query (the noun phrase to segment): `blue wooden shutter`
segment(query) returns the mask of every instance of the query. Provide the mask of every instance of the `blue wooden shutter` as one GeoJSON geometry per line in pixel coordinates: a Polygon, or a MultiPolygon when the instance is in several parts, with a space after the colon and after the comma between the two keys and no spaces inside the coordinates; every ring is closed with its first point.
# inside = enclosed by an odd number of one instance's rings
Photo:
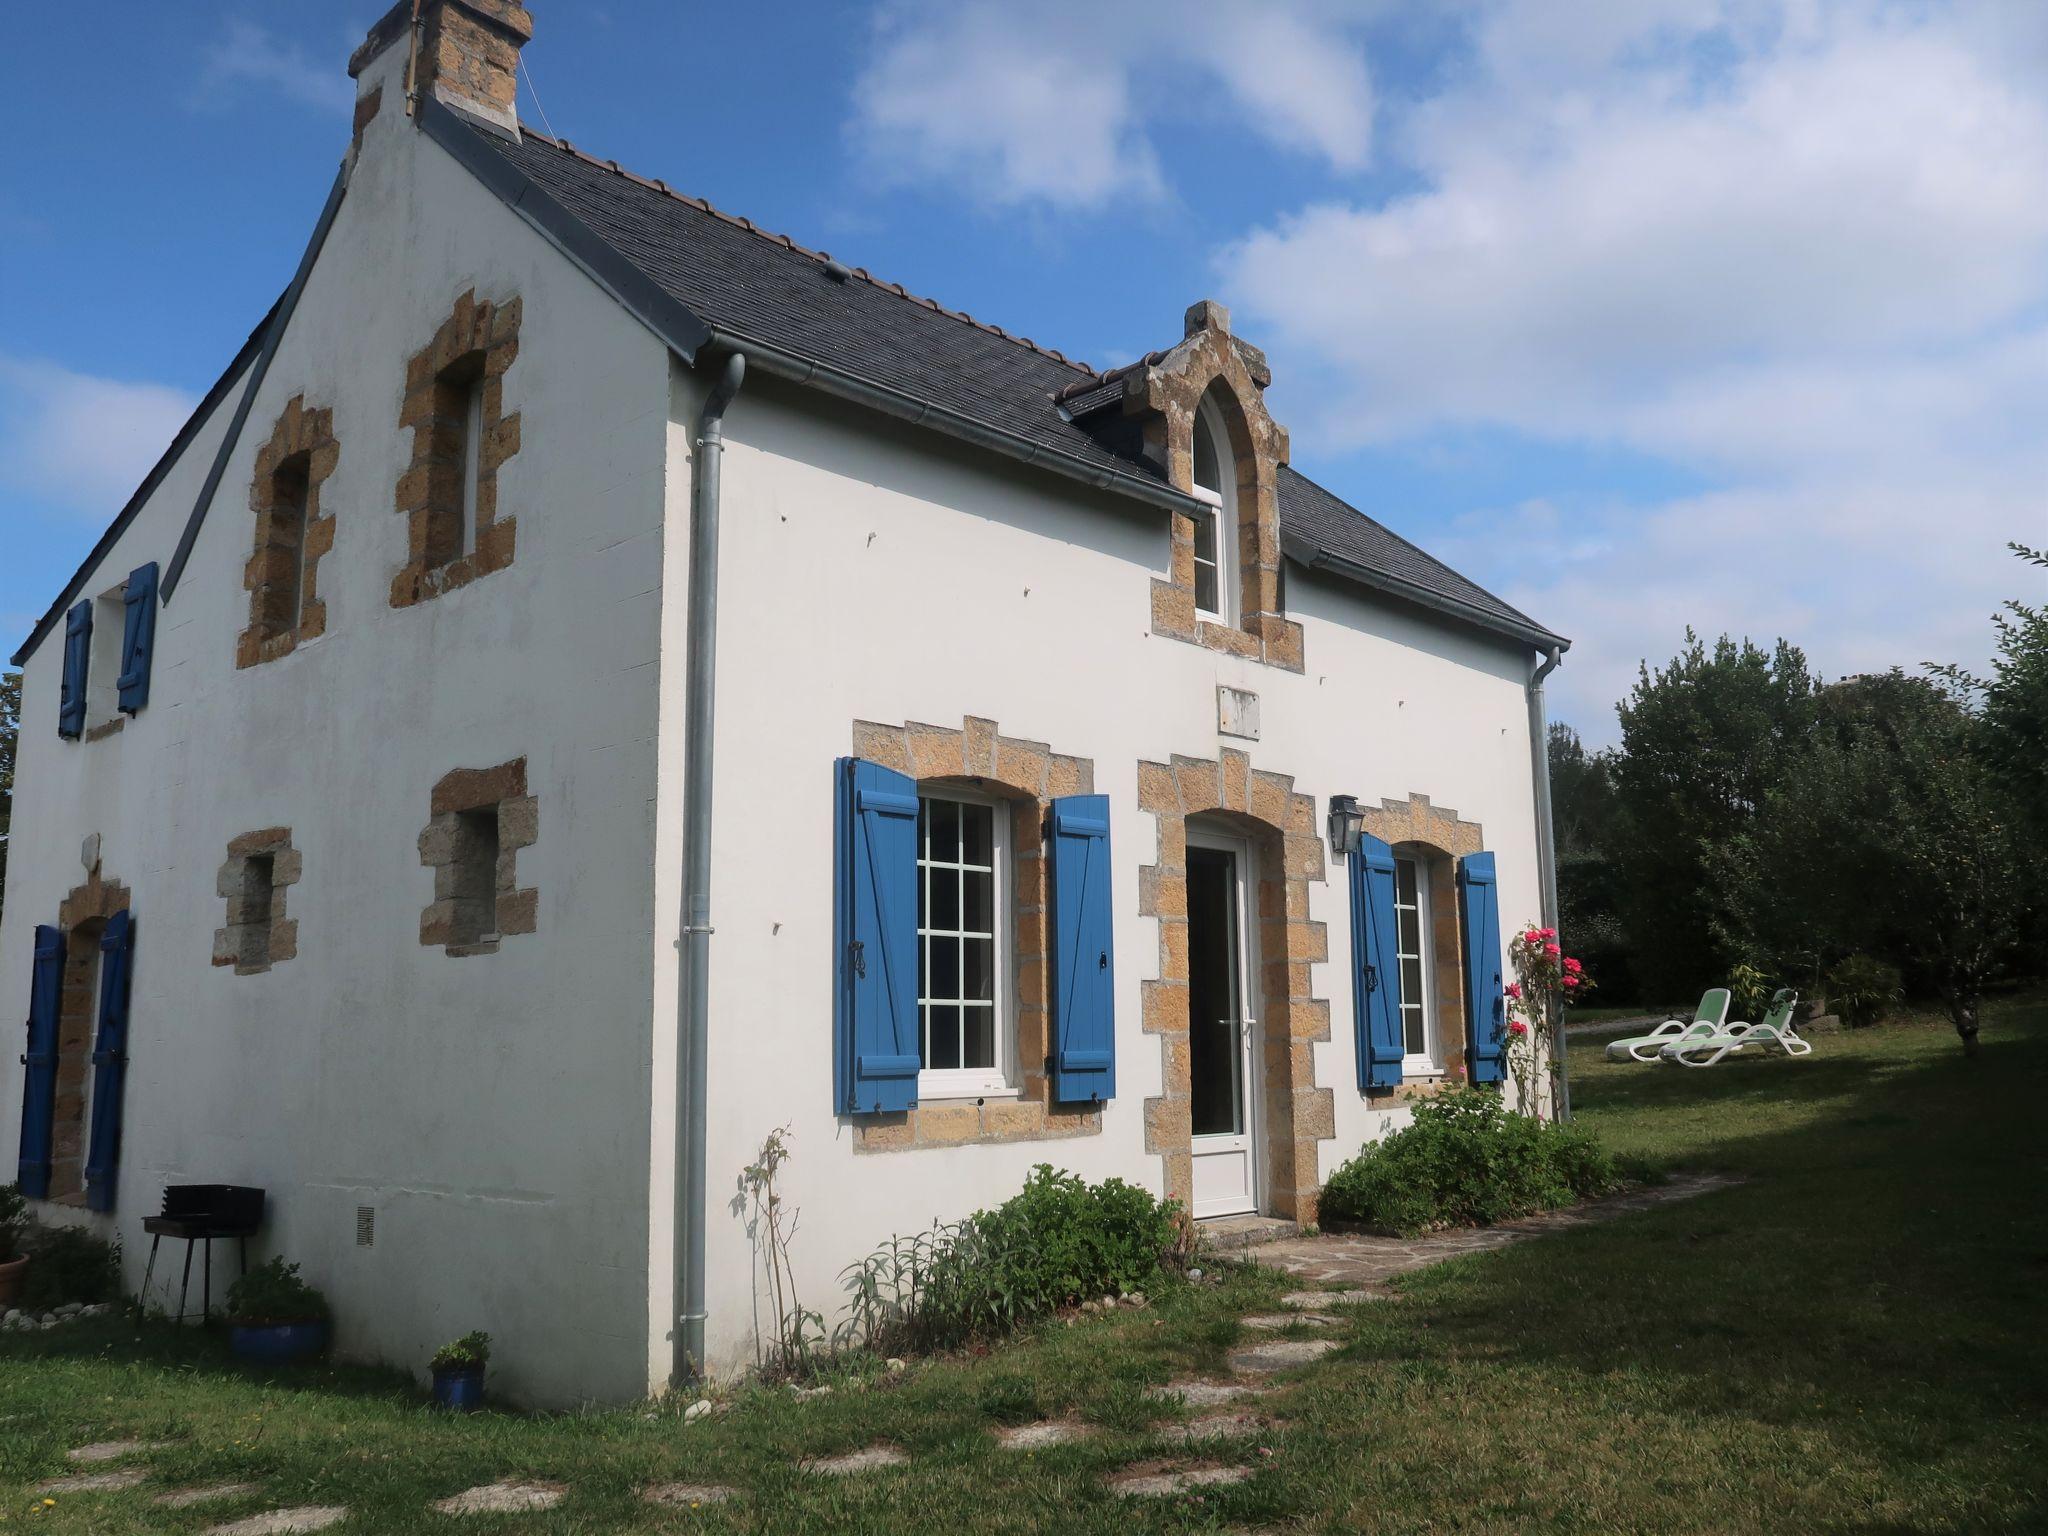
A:
{"type": "Polygon", "coordinates": [[[1349,860],[1357,1081],[1362,1093],[1397,1087],[1402,1083],[1405,1049],[1400,1006],[1395,864],[1391,846],[1382,839],[1361,832],[1359,849],[1349,860]]]}
{"type": "Polygon", "coordinates": [[[28,1198],[47,1199],[50,1175],[61,994],[66,945],[62,929],[38,925],[34,931],[34,955],[25,1053],[21,1059],[25,1068],[18,1177],[21,1193],[28,1198]]]}
{"type": "Polygon", "coordinates": [[[1502,969],[1503,964],[1494,857],[1489,851],[1464,856],[1459,862],[1458,878],[1464,947],[1468,1075],[1473,1082],[1503,1081],[1505,1006],[1502,969]]]}
{"type": "Polygon", "coordinates": [[[121,910],[108,919],[100,941],[99,1014],[93,1064],[90,1137],[85,1168],[86,1197],[90,1209],[107,1212],[114,1208],[120,1143],[133,956],[134,924],[130,911],[121,910]]]}
{"type": "Polygon", "coordinates": [[[117,682],[120,710],[133,715],[147,704],[157,607],[158,565],[151,561],[130,573],[124,593],[125,611],[120,673],[117,682]]]}
{"type": "Polygon", "coordinates": [[[67,612],[59,706],[59,736],[74,739],[82,735],[86,711],[86,696],[91,636],[93,625],[91,600],[85,600],[77,604],[67,612]]]}
{"type": "Polygon", "coordinates": [[[1064,1103],[1109,1101],[1115,1093],[1115,1060],[1111,854],[1108,798],[1099,794],[1055,798],[1051,808],[1051,917],[1055,940],[1052,959],[1053,1048],[1049,1065],[1052,1101],[1064,1103]]]}
{"type": "Polygon", "coordinates": [[[919,803],[913,779],[857,757],[837,762],[835,935],[837,952],[835,1098],[839,1113],[863,1114],[905,1110],[915,1105],[920,1058],[918,1015],[917,880],[916,858],[919,803]]]}

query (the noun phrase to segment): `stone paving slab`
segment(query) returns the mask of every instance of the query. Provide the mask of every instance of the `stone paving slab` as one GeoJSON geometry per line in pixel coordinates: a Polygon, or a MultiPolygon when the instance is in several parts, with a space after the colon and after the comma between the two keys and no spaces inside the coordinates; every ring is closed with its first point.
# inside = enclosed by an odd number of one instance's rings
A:
{"type": "Polygon", "coordinates": [[[85,1473],[48,1479],[36,1485],[34,1492],[45,1495],[86,1493],[119,1490],[135,1487],[148,1479],[148,1470],[140,1468],[127,1468],[94,1473],[85,1473]]]}
{"type": "Polygon", "coordinates": [[[806,1459],[800,1464],[804,1470],[815,1474],[831,1476],[847,1476],[870,1470],[906,1465],[910,1458],[900,1448],[887,1444],[879,1444],[838,1456],[806,1459]]]}
{"type": "Polygon", "coordinates": [[[1144,1395],[1151,1400],[1178,1399],[1191,1408],[1209,1407],[1240,1399],[1262,1395],[1268,1389],[1247,1383],[1190,1380],[1146,1388],[1144,1395]]]}
{"type": "Polygon", "coordinates": [[[1065,1421],[1044,1421],[997,1430],[996,1439],[1003,1449],[1030,1451],[1050,1446],[1074,1442],[1088,1437],[1091,1432],[1087,1426],[1065,1421]]]}
{"type": "Polygon", "coordinates": [[[1170,1428],[1165,1432],[1169,1438],[1178,1438],[1191,1443],[1218,1440],[1245,1438],[1264,1433],[1275,1427],[1261,1416],[1248,1412],[1228,1412],[1200,1417],[1170,1428]]]}
{"type": "Polygon", "coordinates": [[[737,1490],[723,1485],[694,1484],[681,1482],[670,1482],[651,1486],[642,1491],[642,1500],[657,1505],[686,1508],[727,1502],[739,1496],[737,1490]]]}
{"type": "Polygon", "coordinates": [[[1734,1186],[1741,1180],[1726,1175],[1683,1175],[1663,1185],[1482,1228],[1462,1228],[1410,1239],[1359,1234],[1330,1233],[1257,1246],[1247,1251],[1249,1259],[1303,1279],[1359,1287],[1380,1287],[1393,1277],[1467,1254],[1493,1251],[1530,1238],[1598,1223],[1734,1186]]]}
{"type": "Polygon", "coordinates": [[[156,1496],[154,1502],[163,1507],[179,1508],[241,1496],[258,1491],[259,1484],[247,1482],[225,1482],[173,1490],[156,1496]]]}
{"type": "Polygon", "coordinates": [[[242,1519],[208,1528],[204,1536],[295,1536],[299,1533],[314,1532],[338,1523],[347,1517],[347,1508],[339,1506],[300,1506],[262,1512],[242,1519]]]}
{"type": "Polygon", "coordinates": [[[1296,1325],[1315,1327],[1333,1326],[1339,1321],[1335,1317],[1310,1311],[1292,1311],[1284,1314],[1259,1314],[1247,1316],[1241,1319],[1243,1326],[1261,1331],[1281,1331],[1296,1325]]]}
{"type": "Polygon", "coordinates": [[[566,1487],[560,1483],[506,1479],[477,1486],[435,1502],[430,1506],[440,1513],[455,1516],[522,1512],[549,1509],[560,1503],[566,1494],[566,1487]]]}
{"type": "Polygon", "coordinates": [[[1227,1361],[1234,1371],[1255,1374],[1270,1373],[1309,1363],[1338,1348],[1339,1341],[1327,1338],[1273,1340],[1232,1351],[1227,1361]]]}
{"type": "Polygon", "coordinates": [[[67,1459],[75,1463],[96,1463],[115,1460],[131,1455],[165,1448],[169,1442],[140,1440],[131,1438],[90,1444],[72,1449],[67,1454],[67,1459]]]}
{"type": "Polygon", "coordinates": [[[1347,1306],[1385,1300],[1389,1293],[1381,1290],[1357,1289],[1346,1289],[1335,1291],[1299,1291],[1286,1294],[1281,1299],[1283,1305],[1292,1308],[1311,1309],[1328,1306],[1347,1306]]]}
{"type": "Polygon", "coordinates": [[[1194,1488],[1235,1484],[1249,1479],[1251,1472],[1248,1468],[1216,1465],[1176,1466],[1170,1463],[1147,1463],[1134,1466],[1106,1481],[1112,1492],[1135,1497],[1162,1497],[1184,1492],[1194,1488]]]}

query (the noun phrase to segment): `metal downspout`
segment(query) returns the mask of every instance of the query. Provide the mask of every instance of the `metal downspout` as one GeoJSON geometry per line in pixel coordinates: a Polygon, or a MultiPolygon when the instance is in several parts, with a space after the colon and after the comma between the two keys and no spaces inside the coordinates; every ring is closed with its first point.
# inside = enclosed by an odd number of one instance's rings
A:
{"type": "Polygon", "coordinates": [[[682,1114],[676,1141],[676,1209],[674,1260],[679,1305],[674,1329],[671,1386],[683,1387],[703,1374],[706,1306],[705,1260],[707,1043],[711,921],[711,847],[722,417],[745,379],[745,356],[729,355],[699,414],[694,438],[687,612],[682,924],[678,942],[680,952],[677,1099],[682,1114]]]}
{"type": "MultiPolygon", "coordinates": [[[[1528,709],[1537,820],[1537,845],[1542,923],[1553,928],[1559,927],[1554,829],[1547,744],[1547,721],[1543,681],[1562,661],[1562,647],[1550,647],[1547,658],[1534,671],[1527,686],[1528,709]]],[[[1560,1031],[1557,1066],[1559,1091],[1557,1112],[1559,1120],[1571,1119],[1567,1056],[1560,1031]]]]}

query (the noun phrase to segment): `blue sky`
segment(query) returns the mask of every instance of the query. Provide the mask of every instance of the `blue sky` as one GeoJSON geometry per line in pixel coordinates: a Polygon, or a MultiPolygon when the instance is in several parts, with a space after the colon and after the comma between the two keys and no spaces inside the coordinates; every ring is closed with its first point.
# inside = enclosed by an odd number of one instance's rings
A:
{"type": "MultiPolygon", "coordinates": [[[[526,119],[888,278],[1104,366],[1175,340],[1186,303],[1216,296],[1269,355],[1297,466],[1579,642],[1552,685],[1559,713],[1602,741],[1639,659],[1669,657],[1685,628],[1794,638],[1828,674],[1985,654],[1990,608],[2031,579],[2002,544],[2048,539],[2048,6],[1856,0],[1654,0],[1603,8],[1536,0],[958,4],[714,7],[663,0],[535,0],[526,119]]],[[[29,7],[13,19],[0,74],[11,151],[0,180],[0,635],[17,644],[289,275],[347,139],[346,55],[383,7],[340,0],[188,0],[174,6],[29,7]]]]}

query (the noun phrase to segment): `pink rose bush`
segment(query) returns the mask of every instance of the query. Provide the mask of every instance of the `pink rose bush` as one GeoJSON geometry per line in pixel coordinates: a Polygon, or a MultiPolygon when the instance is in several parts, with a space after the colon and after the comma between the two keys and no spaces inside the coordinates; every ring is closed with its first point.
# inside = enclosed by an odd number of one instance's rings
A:
{"type": "MultiPolygon", "coordinates": [[[[1554,1084],[1559,1070],[1564,1007],[1594,988],[1579,959],[1564,954],[1556,928],[1529,924],[1512,939],[1509,956],[1516,978],[1503,986],[1509,1016],[1507,1050],[1508,1064],[1517,1085],[1519,1103],[1525,1112],[1544,1119],[1545,1099],[1534,1091],[1538,1072],[1547,1069],[1554,1084]]],[[[1547,1096],[1554,1114],[1556,1091],[1547,1096]]]]}

